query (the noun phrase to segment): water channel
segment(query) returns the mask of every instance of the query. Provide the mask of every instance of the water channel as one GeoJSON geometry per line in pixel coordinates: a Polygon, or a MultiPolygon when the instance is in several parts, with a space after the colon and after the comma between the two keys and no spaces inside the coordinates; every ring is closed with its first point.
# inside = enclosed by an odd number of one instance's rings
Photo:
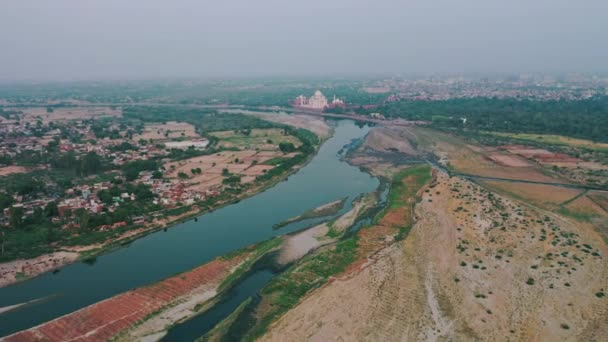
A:
{"type": "MultiPolygon", "coordinates": [[[[46,298],[10,311],[0,314],[0,337],[40,324],[130,289],[152,283],[203,264],[218,256],[272,237],[304,228],[324,219],[320,218],[296,222],[278,230],[271,228],[274,224],[298,215],[307,210],[344,197],[348,197],[347,205],[341,210],[340,214],[350,210],[352,200],[362,193],[374,191],[380,185],[378,180],[341,160],[341,151],[344,146],[365,135],[371,128],[357,126],[353,121],[344,120],[331,123],[335,126],[334,135],[322,145],[317,155],[304,167],[285,181],[255,196],[198,217],[198,221],[191,220],[166,230],[154,233],[135,241],[128,245],[97,257],[94,263],[79,262],[65,267],[58,273],[47,273],[35,278],[0,289],[0,308],[39,299],[46,298]]],[[[265,281],[268,274],[253,281],[265,281]]]]}

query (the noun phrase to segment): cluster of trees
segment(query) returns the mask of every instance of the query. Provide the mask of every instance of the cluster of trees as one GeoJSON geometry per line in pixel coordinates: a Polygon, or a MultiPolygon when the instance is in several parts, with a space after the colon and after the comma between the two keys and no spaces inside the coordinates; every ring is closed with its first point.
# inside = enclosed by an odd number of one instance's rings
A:
{"type": "Polygon", "coordinates": [[[111,139],[121,139],[120,130],[110,128],[110,122],[104,120],[102,121],[94,121],[91,125],[91,129],[96,137],[96,138],[101,139],[108,137],[111,139]]]}
{"type": "Polygon", "coordinates": [[[200,174],[202,173],[202,169],[200,168],[192,168],[191,171],[192,174],[200,174]]]}
{"type": "Polygon", "coordinates": [[[132,181],[136,179],[141,171],[156,171],[161,167],[158,161],[154,159],[148,159],[146,160],[138,160],[130,162],[125,164],[121,167],[124,175],[127,181],[132,181]]]}
{"type": "Polygon", "coordinates": [[[103,172],[110,168],[109,163],[103,159],[93,151],[78,157],[74,151],[69,151],[62,154],[56,154],[50,161],[51,166],[56,169],[69,171],[73,171],[78,176],[86,176],[103,172]]]}
{"type": "MultiPolygon", "coordinates": [[[[255,179],[262,181],[269,180],[276,176],[281,174],[296,165],[302,162],[315,151],[315,147],[319,142],[318,137],[313,133],[304,129],[296,129],[289,127],[284,127],[285,132],[298,138],[303,144],[297,148],[294,147],[293,153],[294,151],[300,152],[293,157],[285,159],[278,165],[272,169],[259,176],[255,179]]],[[[292,146],[293,148],[293,144],[289,143],[292,146]]]]}
{"type": "Polygon", "coordinates": [[[127,107],[123,109],[123,116],[128,119],[136,119],[145,122],[159,122],[164,123],[168,121],[173,121],[186,122],[195,126],[199,134],[203,134],[207,132],[229,130],[236,130],[245,134],[253,128],[271,128],[276,127],[276,125],[251,116],[239,114],[231,114],[225,113],[219,114],[215,109],[193,109],[177,107],[156,107],[152,106],[148,107],[139,106],[137,107],[127,107]]]}
{"type": "Polygon", "coordinates": [[[296,149],[293,143],[289,142],[283,142],[279,143],[279,148],[281,152],[285,154],[290,153],[295,151],[296,149]]]}
{"type": "Polygon", "coordinates": [[[388,103],[378,108],[365,112],[380,112],[389,117],[397,117],[412,120],[420,120],[431,121],[434,126],[445,128],[466,128],[479,130],[547,134],[557,134],[599,141],[608,142],[608,134],[604,131],[608,124],[608,96],[597,96],[583,100],[554,100],[544,101],[524,99],[507,99],[485,98],[454,99],[442,101],[414,101],[410,100],[388,103]],[[466,117],[466,123],[461,119],[466,117]]]}

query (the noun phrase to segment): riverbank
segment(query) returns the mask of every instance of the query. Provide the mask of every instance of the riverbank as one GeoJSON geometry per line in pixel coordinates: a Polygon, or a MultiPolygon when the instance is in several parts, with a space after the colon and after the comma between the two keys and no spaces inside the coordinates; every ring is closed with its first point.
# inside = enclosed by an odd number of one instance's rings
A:
{"type": "MultiPolygon", "coordinates": [[[[335,132],[333,137],[323,144],[311,162],[285,181],[255,196],[199,217],[197,221],[191,220],[179,225],[179,229],[170,229],[153,234],[101,255],[87,263],[76,263],[55,274],[46,274],[18,285],[0,289],[0,306],[8,306],[39,298],[61,294],[49,300],[2,314],[1,336],[5,336],[73,312],[124,292],[150,284],[205,263],[219,256],[271,238],[280,234],[272,229],[273,224],[297,215],[305,208],[312,208],[348,195],[349,201],[364,193],[369,193],[378,187],[378,180],[343,162],[340,157],[339,151],[350,142],[363,136],[370,128],[357,126],[351,122],[340,121],[335,123],[335,132]]],[[[299,222],[284,228],[286,234],[305,229],[307,222],[299,222]]],[[[246,275],[244,281],[256,276],[246,275]]]]}
{"type": "Polygon", "coordinates": [[[3,342],[43,340],[48,341],[63,341],[83,338],[105,340],[112,338],[122,338],[138,340],[149,335],[155,336],[177,322],[199,312],[204,305],[217,296],[222,285],[243,267],[276,248],[280,243],[280,239],[276,238],[247,248],[226,258],[219,257],[206,264],[151,285],[135,289],[110,298],[38,326],[3,338],[3,342]],[[116,336],[128,329],[133,329],[128,336],[116,336]]]}
{"type": "Polygon", "coordinates": [[[285,265],[298,260],[314,250],[326,245],[334,243],[352,226],[368,210],[372,209],[378,203],[378,196],[374,193],[370,193],[362,196],[354,201],[352,209],[334,220],[328,221],[294,234],[286,235],[285,241],[280,250],[277,260],[278,264],[285,265]]]}
{"type": "Polygon", "coordinates": [[[310,154],[302,163],[295,166],[285,172],[259,184],[225,201],[216,203],[212,208],[200,208],[195,205],[192,206],[194,209],[179,215],[172,216],[150,223],[149,226],[127,231],[118,238],[110,241],[90,246],[63,247],[52,253],[46,254],[30,259],[20,259],[0,264],[0,288],[33,278],[42,274],[52,271],[58,271],[62,268],[77,261],[88,260],[130,243],[147,235],[163,229],[168,229],[179,224],[238,202],[263,192],[283,181],[309,163],[318,152],[320,147],[325,140],[321,140],[320,144],[315,147],[315,152],[310,154]]]}

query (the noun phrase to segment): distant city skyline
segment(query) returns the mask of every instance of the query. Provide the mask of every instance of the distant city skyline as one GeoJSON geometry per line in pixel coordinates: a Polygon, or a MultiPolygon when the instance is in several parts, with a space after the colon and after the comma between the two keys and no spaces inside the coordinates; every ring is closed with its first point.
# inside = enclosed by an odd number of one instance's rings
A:
{"type": "Polygon", "coordinates": [[[577,72],[604,73],[608,71],[608,23],[605,19],[608,2],[600,0],[577,2],[564,0],[512,1],[485,0],[453,1],[336,0],[329,2],[313,0],[304,4],[274,0],[247,1],[239,0],[228,2],[182,0],[169,2],[154,0],[88,2],[64,0],[50,2],[26,0],[5,3],[0,14],[0,80],[57,81],[107,79],[204,78],[230,77],[371,75],[399,73],[521,73],[534,72],[557,73],[577,72]]]}

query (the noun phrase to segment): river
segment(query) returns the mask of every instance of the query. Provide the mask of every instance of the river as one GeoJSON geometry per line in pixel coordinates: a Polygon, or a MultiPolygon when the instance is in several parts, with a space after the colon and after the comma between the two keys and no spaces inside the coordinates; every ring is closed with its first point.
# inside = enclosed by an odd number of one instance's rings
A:
{"type": "Polygon", "coordinates": [[[379,186],[378,180],[341,160],[339,151],[354,139],[362,138],[369,130],[369,126],[359,127],[349,120],[333,122],[335,126],[334,135],[322,145],[319,151],[309,163],[285,181],[257,195],[198,217],[198,221],[191,220],[164,231],[160,231],[139,239],[124,247],[97,257],[94,263],[79,262],[65,267],[58,273],[47,273],[35,278],[0,289],[0,308],[39,299],[46,298],[0,315],[0,337],[40,324],[128,290],[152,283],[203,264],[218,256],[278,235],[301,229],[322,220],[318,218],[294,223],[276,231],[272,225],[298,215],[307,210],[348,196],[347,205],[341,210],[340,214],[350,210],[352,200],[362,193],[373,191],[379,186]]]}

